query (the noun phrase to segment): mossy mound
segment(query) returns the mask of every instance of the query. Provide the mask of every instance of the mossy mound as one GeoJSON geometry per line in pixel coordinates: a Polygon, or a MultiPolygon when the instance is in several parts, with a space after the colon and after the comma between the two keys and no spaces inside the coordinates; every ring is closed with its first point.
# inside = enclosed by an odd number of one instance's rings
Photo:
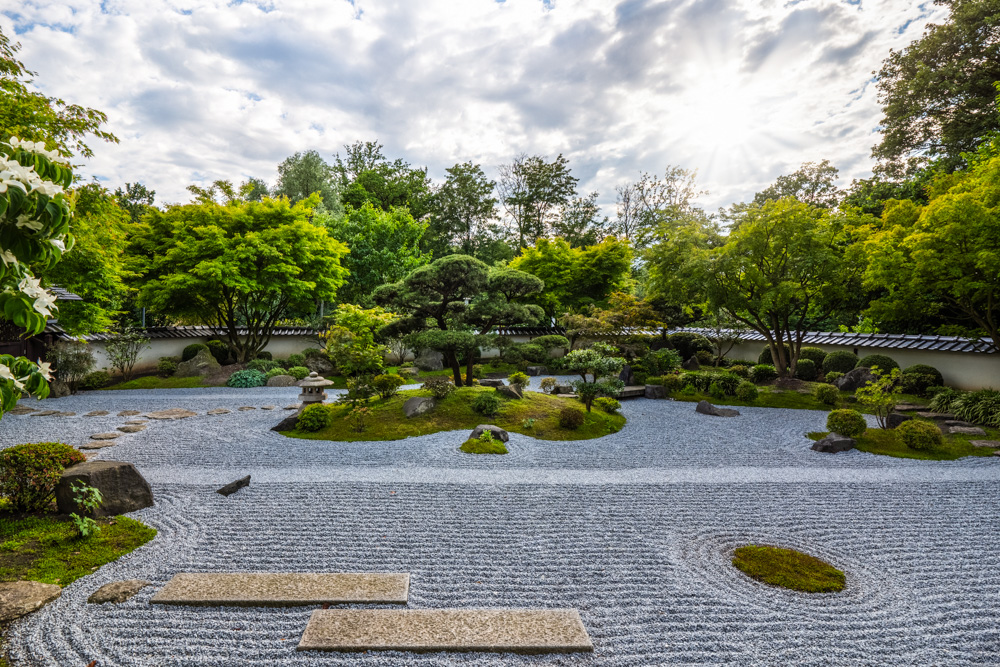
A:
{"type": "Polygon", "coordinates": [[[507,454],[508,450],[503,442],[496,440],[488,441],[484,441],[477,439],[468,439],[460,448],[461,451],[469,454],[493,454],[500,455],[507,454]]]}
{"type": "MultiPolygon", "coordinates": [[[[404,415],[403,404],[410,398],[432,396],[428,390],[404,390],[390,398],[371,401],[368,405],[370,412],[364,432],[355,431],[347,417],[351,407],[345,405],[331,405],[332,421],[330,425],[314,433],[297,430],[282,432],[285,436],[306,439],[338,441],[380,441],[395,440],[453,430],[470,430],[484,422],[484,417],[473,410],[472,405],[477,395],[488,392],[495,393],[495,389],[484,387],[463,387],[457,389],[444,398],[436,400],[436,406],[426,413],[409,418],[404,415]]],[[[584,410],[580,401],[528,391],[522,399],[503,399],[496,415],[489,417],[489,422],[509,432],[521,433],[542,440],[578,440],[598,438],[620,430],[626,421],[622,415],[612,415],[596,410],[585,414],[583,424],[572,430],[559,426],[560,411],[569,405],[584,410]]]]}
{"type": "Polygon", "coordinates": [[[771,546],[746,545],[735,550],[732,561],[733,565],[751,578],[770,585],[808,593],[828,593],[843,591],[846,579],[845,574],[828,563],[810,555],[795,550],[771,546]]]}

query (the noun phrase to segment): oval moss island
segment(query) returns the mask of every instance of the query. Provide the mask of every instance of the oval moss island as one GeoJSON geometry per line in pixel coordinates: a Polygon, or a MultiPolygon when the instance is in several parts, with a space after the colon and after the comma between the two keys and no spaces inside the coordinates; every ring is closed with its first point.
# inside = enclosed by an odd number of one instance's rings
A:
{"type": "Polygon", "coordinates": [[[492,387],[459,387],[444,398],[436,399],[434,408],[422,414],[406,418],[403,408],[404,402],[415,397],[432,397],[430,391],[419,389],[403,391],[389,398],[372,400],[367,404],[370,414],[366,417],[364,431],[355,430],[354,421],[348,418],[352,408],[346,404],[328,404],[332,418],[330,425],[314,432],[297,429],[280,432],[286,437],[335,441],[389,441],[453,430],[473,429],[479,424],[493,424],[509,432],[515,432],[543,440],[581,440],[598,438],[620,430],[627,421],[623,416],[606,412],[596,407],[587,413],[582,403],[574,398],[562,398],[527,390],[521,399],[501,398],[498,413],[489,417],[473,410],[472,405],[478,393],[496,393],[492,387]],[[561,426],[561,413],[567,408],[583,413],[583,422],[576,429],[561,426]]]}
{"type": "Polygon", "coordinates": [[[731,563],[748,576],[769,585],[807,593],[830,593],[843,591],[846,581],[845,574],[819,558],[791,549],[772,546],[746,545],[735,550],[731,563]]]}

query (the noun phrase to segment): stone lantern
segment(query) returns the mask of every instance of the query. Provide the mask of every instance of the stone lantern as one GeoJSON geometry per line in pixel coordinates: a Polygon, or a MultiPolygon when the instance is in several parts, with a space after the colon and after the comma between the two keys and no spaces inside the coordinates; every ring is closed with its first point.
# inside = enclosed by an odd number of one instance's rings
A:
{"type": "Polygon", "coordinates": [[[304,380],[300,384],[301,389],[300,398],[303,408],[314,403],[321,403],[325,401],[327,397],[325,392],[325,388],[334,384],[334,382],[326,379],[319,375],[314,371],[304,380]]]}

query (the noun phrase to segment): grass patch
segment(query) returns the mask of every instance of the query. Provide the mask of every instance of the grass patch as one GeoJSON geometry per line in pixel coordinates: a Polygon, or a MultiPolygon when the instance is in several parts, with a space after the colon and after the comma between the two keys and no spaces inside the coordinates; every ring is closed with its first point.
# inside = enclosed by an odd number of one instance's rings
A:
{"type": "Polygon", "coordinates": [[[169,377],[165,378],[157,376],[145,376],[115,385],[113,385],[103,388],[104,391],[111,390],[153,389],[170,389],[197,388],[219,386],[205,383],[205,378],[199,376],[189,377],[169,377]]]}
{"type": "Polygon", "coordinates": [[[498,440],[484,441],[477,439],[470,439],[461,445],[460,451],[470,454],[493,454],[500,455],[507,454],[508,450],[503,442],[498,440]]]}
{"type": "Polygon", "coordinates": [[[515,432],[546,440],[578,440],[598,438],[621,429],[626,420],[621,415],[611,415],[596,409],[586,414],[584,424],[574,431],[559,427],[559,412],[568,405],[583,407],[576,399],[565,399],[529,391],[520,399],[503,399],[499,413],[491,418],[472,411],[471,404],[477,394],[496,390],[484,387],[463,387],[455,390],[445,399],[438,400],[435,408],[427,413],[411,418],[405,417],[402,406],[405,401],[416,396],[431,396],[430,392],[422,390],[406,390],[389,399],[372,401],[368,406],[373,412],[363,433],[354,432],[346,417],[351,408],[345,405],[333,405],[333,423],[328,427],[314,433],[297,430],[283,433],[287,436],[306,439],[341,441],[375,441],[394,440],[452,430],[471,429],[480,424],[493,424],[510,432],[515,432]]]}
{"type": "MultiPolygon", "coordinates": [[[[981,436],[958,434],[942,434],[942,445],[930,450],[914,450],[905,445],[897,432],[891,429],[868,428],[863,435],[856,439],[856,448],[861,451],[878,455],[921,460],[954,460],[970,456],[989,457],[994,456],[994,450],[988,448],[976,447],[971,444],[970,440],[1000,440],[1000,429],[986,428],[987,436],[981,436]]],[[[828,435],[828,432],[810,432],[806,437],[817,441],[828,435]]]]}
{"type": "MultiPolygon", "coordinates": [[[[706,400],[715,405],[724,406],[744,406],[776,408],[818,410],[827,411],[837,408],[849,408],[864,413],[871,412],[859,404],[849,401],[847,397],[853,397],[853,392],[841,392],[841,405],[831,406],[820,402],[812,393],[815,387],[824,383],[805,383],[810,393],[804,393],[794,390],[783,389],[768,385],[758,386],[759,394],[757,400],[750,402],[742,401],[733,396],[727,396],[723,398],[714,398],[704,393],[699,392],[692,395],[685,394],[681,391],[674,392],[669,396],[677,401],[694,402],[706,400]]],[[[924,405],[928,403],[928,399],[912,395],[903,394],[898,396],[897,402],[924,405]]]]}
{"type": "Polygon", "coordinates": [[[770,585],[808,593],[823,593],[838,592],[844,589],[846,579],[844,573],[822,560],[795,550],[770,546],[747,545],[736,549],[732,561],[733,565],[749,577],[770,585]]]}
{"type": "Polygon", "coordinates": [[[29,516],[17,518],[0,517],[0,581],[30,580],[65,586],[146,543],[156,535],[157,531],[136,520],[126,517],[115,517],[99,520],[101,531],[87,539],[79,539],[72,523],[52,516],[29,516]]]}

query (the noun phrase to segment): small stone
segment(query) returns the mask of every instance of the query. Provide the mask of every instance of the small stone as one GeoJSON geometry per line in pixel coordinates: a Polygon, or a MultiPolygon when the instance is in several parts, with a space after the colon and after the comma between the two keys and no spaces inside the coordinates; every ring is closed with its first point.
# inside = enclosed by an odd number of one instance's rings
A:
{"type": "Polygon", "coordinates": [[[76,412],[60,412],[53,416],[64,417],[69,417],[76,416],[76,412]]]}
{"type": "Polygon", "coordinates": [[[217,415],[228,414],[230,411],[227,409],[220,408],[216,409],[210,410],[205,414],[210,415],[217,415]]]}
{"type": "Polygon", "coordinates": [[[556,395],[573,394],[575,389],[570,385],[558,385],[553,388],[552,394],[556,395]]]}
{"type": "Polygon", "coordinates": [[[723,417],[732,417],[739,416],[740,412],[734,409],[722,408],[717,407],[707,401],[701,400],[696,407],[696,412],[707,415],[723,417]]]}
{"type": "Polygon", "coordinates": [[[651,399],[666,399],[666,388],[662,385],[650,385],[646,384],[644,388],[644,397],[651,399]]]}
{"type": "Polygon", "coordinates": [[[61,411],[55,410],[42,410],[33,413],[29,416],[36,417],[41,417],[59,415],[61,411]]]}
{"type": "Polygon", "coordinates": [[[285,410],[296,410],[301,406],[297,405],[289,405],[282,408],[285,410]]]}
{"type": "Polygon", "coordinates": [[[276,406],[272,405],[266,405],[259,408],[262,410],[274,410],[276,406]]]}
{"type": "Polygon", "coordinates": [[[484,432],[490,432],[494,440],[498,440],[505,443],[509,442],[509,435],[507,431],[495,425],[478,425],[471,433],[468,439],[479,439],[484,432]]]}
{"type": "Polygon", "coordinates": [[[227,484],[216,491],[217,493],[227,497],[231,495],[240,489],[249,485],[251,479],[251,475],[248,475],[227,484]]]}
{"type": "Polygon", "coordinates": [[[91,435],[89,439],[99,441],[113,440],[118,438],[123,434],[119,433],[110,432],[112,433],[100,433],[91,435]]]}
{"type": "Polygon", "coordinates": [[[82,416],[86,417],[105,416],[109,414],[109,412],[104,410],[94,410],[82,416]]]}
{"type": "Polygon", "coordinates": [[[834,433],[830,434],[813,444],[811,449],[815,451],[827,453],[836,453],[850,450],[855,448],[856,442],[854,439],[834,433]]]}
{"type": "Polygon", "coordinates": [[[544,366],[528,366],[525,371],[528,376],[535,377],[548,374],[548,368],[544,366]]]}
{"type": "Polygon", "coordinates": [[[886,420],[886,428],[890,429],[894,429],[904,422],[914,419],[912,415],[905,414],[894,412],[887,415],[886,420]]]}
{"type": "Polygon", "coordinates": [[[505,382],[501,379],[489,378],[485,378],[480,381],[480,386],[492,388],[497,388],[505,386],[505,382]]]}
{"type": "Polygon", "coordinates": [[[119,412],[117,416],[122,417],[126,417],[140,415],[141,413],[140,411],[132,410],[124,410],[119,412]]]}
{"type": "Polygon", "coordinates": [[[630,364],[624,364],[618,378],[627,386],[632,386],[636,384],[634,372],[630,364]]]}
{"type": "Polygon", "coordinates": [[[900,403],[895,406],[895,411],[900,412],[911,412],[923,410],[923,406],[907,403],[900,403]]]}
{"type": "Polygon", "coordinates": [[[955,420],[955,414],[924,411],[918,411],[917,415],[926,419],[930,419],[940,421],[955,420]]]}
{"type": "Polygon", "coordinates": [[[177,420],[192,417],[197,415],[197,413],[183,408],[174,408],[166,410],[151,412],[146,415],[148,418],[160,420],[177,420]]]}
{"type": "Polygon", "coordinates": [[[1000,440],[970,440],[970,444],[975,447],[990,448],[996,449],[1000,449],[1000,440]]]}
{"type": "Polygon", "coordinates": [[[61,586],[53,584],[47,584],[31,581],[0,582],[0,622],[8,622],[33,612],[57,598],[61,595],[61,586]]]}
{"type": "Polygon", "coordinates": [[[137,424],[127,425],[120,426],[117,430],[123,433],[135,433],[143,431],[147,428],[145,425],[137,424]]]}
{"type": "Polygon", "coordinates": [[[138,593],[142,589],[153,584],[148,581],[136,579],[127,580],[112,582],[104,585],[88,597],[88,603],[95,604],[100,604],[111,603],[118,604],[126,601],[138,593]]]}
{"type": "Polygon", "coordinates": [[[252,406],[243,406],[238,408],[239,411],[246,411],[255,410],[256,408],[252,406]]]}
{"type": "Polygon", "coordinates": [[[403,406],[403,410],[406,417],[410,418],[424,414],[434,408],[436,404],[433,398],[427,397],[415,397],[407,400],[403,406]]]}
{"type": "Polygon", "coordinates": [[[695,371],[700,370],[700,364],[695,356],[692,356],[681,365],[684,370],[695,371]]]}
{"type": "Polygon", "coordinates": [[[512,399],[519,399],[523,398],[523,394],[518,387],[511,385],[507,385],[496,388],[495,391],[502,396],[512,399]]]}
{"type": "Polygon", "coordinates": [[[281,420],[278,424],[271,428],[272,431],[279,432],[291,431],[295,429],[298,419],[298,412],[281,420]]]}
{"type": "Polygon", "coordinates": [[[79,449],[84,450],[95,450],[113,446],[118,443],[112,440],[106,441],[92,441],[86,442],[78,446],[79,449]]]}
{"type": "Polygon", "coordinates": [[[944,423],[947,426],[953,426],[970,427],[975,425],[968,422],[963,421],[959,420],[945,420],[944,423]]]}
{"type": "Polygon", "coordinates": [[[985,430],[979,427],[971,426],[967,427],[959,426],[946,427],[950,434],[975,435],[986,435],[985,430]]]}
{"type": "Polygon", "coordinates": [[[841,391],[853,391],[874,381],[874,377],[871,373],[870,369],[866,367],[857,367],[836,380],[832,383],[841,391]]]}

